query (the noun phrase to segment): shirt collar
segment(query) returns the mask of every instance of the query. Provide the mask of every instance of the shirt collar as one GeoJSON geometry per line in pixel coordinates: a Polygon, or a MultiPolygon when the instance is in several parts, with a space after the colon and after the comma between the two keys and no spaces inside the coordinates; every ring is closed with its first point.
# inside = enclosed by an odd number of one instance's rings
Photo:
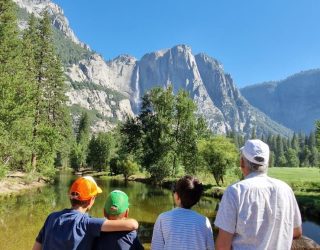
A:
{"type": "Polygon", "coordinates": [[[244,178],[247,179],[255,177],[265,177],[268,175],[265,173],[257,172],[253,172],[249,174],[244,178]]]}

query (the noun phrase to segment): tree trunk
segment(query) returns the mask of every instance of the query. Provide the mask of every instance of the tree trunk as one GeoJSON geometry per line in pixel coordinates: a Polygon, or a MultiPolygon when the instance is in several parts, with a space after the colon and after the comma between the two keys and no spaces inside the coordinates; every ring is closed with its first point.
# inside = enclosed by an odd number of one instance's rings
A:
{"type": "Polygon", "coordinates": [[[219,177],[214,174],[213,175],[213,176],[216,182],[217,186],[221,186],[219,184],[219,177]]]}
{"type": "Polygon", "coordinates": [[[32,167],[32,171],[35,171],[36,167],[37,159],[37,157],[35,153],[32,153],[31,162],[32,167]]]}

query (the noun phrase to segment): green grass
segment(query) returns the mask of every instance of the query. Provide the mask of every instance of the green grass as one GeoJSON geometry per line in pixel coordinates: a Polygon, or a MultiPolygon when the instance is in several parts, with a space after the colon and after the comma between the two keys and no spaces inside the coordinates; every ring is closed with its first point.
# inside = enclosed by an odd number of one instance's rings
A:
{"type": "Polygon", "coordinates": [[[295,194],[297,200],[299,204],[300,210],[304,218],[312,218],[313,220],[320,221],[320,216],[319,212],[320,208],[320,172],[319,168],[269,168],[269,176],[282,180],[289,184],[292,188],[295,194]]]}
{"type": "Polygon", "coordinates": [[[290,184],[290,183],[299,182],[320,182],[320,169],[318,168],[287,168],[273,167],[275,168],[270,168],[268,171],[268,176],[276,178],[282,180],[290,184]]]}

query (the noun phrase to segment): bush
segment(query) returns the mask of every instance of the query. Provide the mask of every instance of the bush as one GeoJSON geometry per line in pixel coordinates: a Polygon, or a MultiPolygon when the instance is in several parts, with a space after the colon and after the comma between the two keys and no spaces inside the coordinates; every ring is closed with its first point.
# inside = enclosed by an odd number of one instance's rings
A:
{"type": "Polygon", "coordinates": [[[125,180],[128,180],[128,178],[139,171],[139,164],[133,160],[131,156],[125,156],[127,157],[120,159],[122,158],[116,157],[110,160],[110,171],[111,175],[116,175],[121,174],[124,176],[125,180]]]}
{"type": "Polygon", "coordinates": [[[0,164],[0,181],[2,179],[7,175],[8,171],[8,167],[6,165],[0,164]]]}

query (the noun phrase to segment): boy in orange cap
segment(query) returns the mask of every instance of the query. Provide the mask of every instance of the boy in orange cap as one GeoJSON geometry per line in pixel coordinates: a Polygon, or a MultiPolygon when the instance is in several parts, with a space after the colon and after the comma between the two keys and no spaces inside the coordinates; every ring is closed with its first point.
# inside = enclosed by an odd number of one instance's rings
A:
{"type": "Polygon", "coordinates": [[[47,218],[44,225],[40,231],[33,246],[33,250],[39,250],[43,249],[48,250],[54,250],[58,249],[69,250],[91,249],[94,238],[99,236],[101,231],[109,232],[112,231],[131,231],[138,228],[138,223],[135,219],[117,220],[108,220],[97,218],[91,218],[86,212],[90,210],[94,203],[96,195],[102,192],[101,188],[99,187],[91,176],[85,176],[79,178],[73,182],[69,192],[70,201],[72,206],[72,209],[65,209],[61,211],[51,213],[47,218]]]}

